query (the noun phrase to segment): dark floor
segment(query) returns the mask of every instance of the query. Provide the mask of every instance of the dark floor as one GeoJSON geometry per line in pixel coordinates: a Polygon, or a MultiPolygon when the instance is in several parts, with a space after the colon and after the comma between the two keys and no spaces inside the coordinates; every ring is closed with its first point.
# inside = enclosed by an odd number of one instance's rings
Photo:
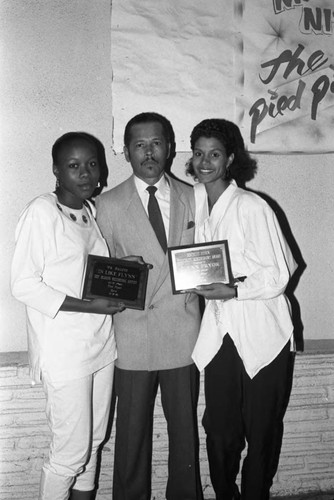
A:
{"type": "MultiPolygon", "coordinates": [[[[317,493],[305,494],[293,496],[284,496],[286,497],[278,496],[273,496],[272,495],[271,500],[334,500],[334,490],[333,492],[321,493],[317,493]]],[[[216,500],[212,498],[208,500],[216,500]]]]}
{"type": "Polygon", "coordinates": [[[325,493],[321,493],[307,494],[294,496],[284,497],[278,496],[272,497],[272,500],[334,500],[334,492],[329,492],[325,493]]]}
{"type": "Polygon", "coordinates": [[[330,492],[326,493],[321,493],[307,494],[294,496],[284,497],[278,496],[272,497],[272,500],[334,500],[334,492],[330,492]]]}

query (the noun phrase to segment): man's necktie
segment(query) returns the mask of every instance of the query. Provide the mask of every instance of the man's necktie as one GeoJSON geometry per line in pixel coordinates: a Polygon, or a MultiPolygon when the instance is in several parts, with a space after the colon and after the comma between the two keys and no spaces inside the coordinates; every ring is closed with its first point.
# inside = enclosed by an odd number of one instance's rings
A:
{"type": "Polygon", "coordinates": [[[167,242],[165,229],[160,209],[158,202],[155,196],[157,189],[155,186],[149,186],[146,188],[149,193],[148,210],[149,219],[159,241],[161,246],[165,253],[167,249],[167,242]]]}

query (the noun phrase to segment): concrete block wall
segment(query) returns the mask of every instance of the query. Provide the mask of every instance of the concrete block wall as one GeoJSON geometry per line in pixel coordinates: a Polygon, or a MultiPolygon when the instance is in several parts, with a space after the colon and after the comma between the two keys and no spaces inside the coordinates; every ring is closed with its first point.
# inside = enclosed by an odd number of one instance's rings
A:
{"type": "Polygon", "coordinates": [[[288,494],[313,491],[334,491],[334,354],[331,341],[327,341],[327,350],[319,349],[316,342],[308,354],[297,355],[295,365],[293,387],[287,412],[285,418],[285,429],[279,467],[273,487],[272,492],[278,494],[288,494]]]}
{"type": "MultiPolygon", "coordinates": [[[[304,493],[334,491],[334,341],[324,341],[321,346],[317,340],[296,357],[293,388],[285,420],[285,430],[279,467],[272,490],[273,496],[300,494],[304,493]]],[[[38,496],[38,486],[41,467],[48,448],[49,434],[44,413],[45,400],[41,387],[37,385],[32,386],[29,379],[26,353],[0,353],[0,500],[21,500],[23,495],[26,500],[35,500],[38,496]]],[[[154,433],[154,450],[152,488],[152,500],[161,500],[165,498],[164,492],[166,483],[168,446],[165,421],[158,396],[156,407],[154,433]]],[[[100,485],[97,500],[111,500],[111,491],[114,437],[114,432],[112,428],[110,436],[104,447],[101,458],[100,485]]],[[[198,408],[200,439],[200,450],[201,472],[205,498],[214,498],[209,476],[205,447],[205,436],[200,423],[204,408],[203,383],[198,408]]]]}

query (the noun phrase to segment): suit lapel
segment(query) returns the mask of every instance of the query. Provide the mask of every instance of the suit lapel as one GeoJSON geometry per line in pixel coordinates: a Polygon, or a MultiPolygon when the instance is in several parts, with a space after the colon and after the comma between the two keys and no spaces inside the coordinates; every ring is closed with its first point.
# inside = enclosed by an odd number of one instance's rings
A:
{"type": "Polygon", "coordinates": [[[170,226],[168,242],[168,246],[178,246],[180,243],[184,224],[185,208],[185,204],[183,200],[183,193],[176,188],[177,185],[174,183],[173,179],[169,178],[170,186],[170,226]]]}
{"type": "MultiPolygon", "coordinates": [[[[180,243],[183,229],[185,212],[185,204],[183,200],[183,193],[177,189],[177,186],[173,179],[167,176],[170,184],[170,220],[168,242],[168,246],[178,246],[180,243]]],[[[166,254],[163,261],[160,274],[153,292],[155,295],[166,279],[171,279],[168,277],[169,273],[169,268],[168,255],[166,254]]]]}
{"type": "Polygon", "coordinates": [[[129,226],[126,230],[128,233],[130,230],[134,237],[138,239],[138,254],[144,254],[150,257],[149,263],[159,267],[162,266],[165,255],[157,239],[137,191],[135,185],[133,175],[129,180],[129,185],[128,183],[129,190],[127,194],[128,202],[126,208],[127,214],[127,218],[129,226]]]}
{"type": "MultiPolygon", "coordinates": [[[[145,254],[147,262],[161,270],[151,294],[155,295],[166,279],[168,279],[169,269],[168,256],[163,251],[157,239],[141,201],[134,183],[134,176],[131,176],[127,183],[127,190],[123,198],[128,200],[126,206],[128,226],[125,231],[131,232],[137,240],[136,249],[138,249],[138,255],[145,254]]],[[[177,189],[177,184],[167,175],[170,185],[170,221],[168,241],[168,246],[178,246],[180,243],[184,224],[185,208],[185,204],[183,192],[177,189]]],[[[148,301],[151,298],[147,297],[148,301]]]]}

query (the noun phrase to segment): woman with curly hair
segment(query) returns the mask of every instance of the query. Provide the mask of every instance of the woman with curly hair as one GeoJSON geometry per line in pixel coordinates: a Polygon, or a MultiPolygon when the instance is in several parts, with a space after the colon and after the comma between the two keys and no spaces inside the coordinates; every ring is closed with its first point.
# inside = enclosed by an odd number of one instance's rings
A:
{"type": "Polygon", "coordinates": [[[207,119],[196,125],[191,134],[192,157],[186,170],[199,182],[194,186],[196,205],[195,238],[197,243],[228,240],[234,286],[218,283],[200,286],[192,290],[207,299],[199,337],[192,356],[200,370],[205,369],[205,390],[206,406],[203,422],[207,437],[207,449],[212,483],[218,500],[240,499],[239,490],[236,483],[242,453],[247,441],[247,454],[242,466],[241,483],[241,496],[243,500],[267,500],[277,467],[283,431],[283,420],[289,389],[293,328],[289,304],[284,292],[296,265],[279,226],[275,213],[261,197],[240,187],[255,176],[256,160],[251,158],[245,147],[239,128],[232,122],[222,119],[207,119]]]}

